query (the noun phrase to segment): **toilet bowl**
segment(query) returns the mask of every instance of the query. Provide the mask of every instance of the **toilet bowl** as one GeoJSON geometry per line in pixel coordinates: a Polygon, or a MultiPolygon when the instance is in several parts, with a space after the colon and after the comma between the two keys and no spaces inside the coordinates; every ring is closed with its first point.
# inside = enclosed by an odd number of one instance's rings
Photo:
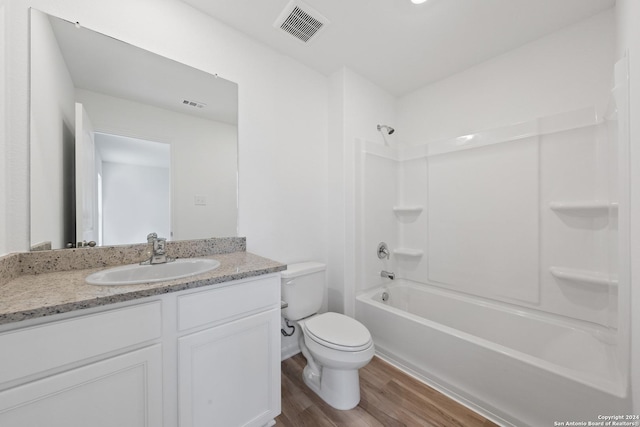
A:
{"type": "Polygon", "coordinates": [[[322,399],[334,408],[344,410],[354,408],[359,403],[360,397],[359,377],[358,370],[368,364],[374,355],[375,348],[369,332],[361,323],[342,314],[327,312],[297,322],[302,331],[299,342],[301,350],[308,362],[303,372],[303,379],[306,385],[319,395],[322,399]]]}
{"type": "Polygon", "coordinates": [[[356,320],[345,315],[331,312],[317,314],[321,306],[324,293],[324,264],[312,262],[289,265],[286,271],[282,272],[282,298],[288,305],[282,313],[286,319],[296,321],[300,329],[299,346],[307,362],[303,372],[303,379],[306,385],[332,407],[343,410],[354,408],[359,403],[360,397],[359,377],[358,370],[367,364],[374,357],[375,349],[372,338],[366,327],[356,320]]]}

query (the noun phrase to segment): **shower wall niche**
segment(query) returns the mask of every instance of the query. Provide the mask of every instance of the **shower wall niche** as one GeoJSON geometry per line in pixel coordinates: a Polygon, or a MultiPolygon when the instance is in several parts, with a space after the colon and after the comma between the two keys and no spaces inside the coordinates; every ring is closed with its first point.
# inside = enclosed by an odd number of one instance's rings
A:
{"type": "Polygon", "coordinates": [[[613,115],[598,117],[594,108],[584,108],[513,125],[422,145],[396,148],[365,141],[359,141],[357,175],[358,201],[356,217],[362,219],[358,231],[358,292],[379,285],[385,280],[378,276],[381,269],[395,271],[397,276],[425,284],[486,299],[524,307],[570,321],[579,320],[607,328],[617,327],[617,237],[618,221],[616,120],[613,115]],[[388,242],[392,255],[390,260],[379,260],[374,252],[380,241],[388,242]]]}

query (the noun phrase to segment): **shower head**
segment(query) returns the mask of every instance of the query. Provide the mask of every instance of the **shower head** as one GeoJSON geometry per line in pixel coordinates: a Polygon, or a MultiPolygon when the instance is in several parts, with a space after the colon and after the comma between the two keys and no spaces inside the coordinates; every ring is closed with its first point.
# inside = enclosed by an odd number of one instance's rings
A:
{"type": "Polygon", "coordinates": [[[386,129],[388,135],[390,135],[394,133],[395,131],[395,129],[389,126],[385,125],[377,125],[377,130],[379,131],[383,131],[381,130],[386,129]]]}

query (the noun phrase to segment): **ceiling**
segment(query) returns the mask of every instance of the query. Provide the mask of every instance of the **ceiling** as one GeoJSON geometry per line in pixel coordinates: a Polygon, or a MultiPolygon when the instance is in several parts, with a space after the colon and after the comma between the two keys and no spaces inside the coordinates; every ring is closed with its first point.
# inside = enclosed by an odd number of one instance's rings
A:
{"type": "Polygon", "coordinates": [[[105,162],[161,168],[170,168],[170,145],[165,143],[156,142],[130,137],[94,132],[96,149],[100,154],[101,160],[105,162]]]}
{"type": "Polygon", "coordinates": [[[399,96],[463,70],[562,28],[585,19],[613,6],[616,0],[429,0],[421,5],[414,5],[408,0],[304,0],[304,4],[314,9],[329,20],[329,24],[307,44],[272,26],[290,0],[183,0],[184,2],[326,75],[346,66],[394,95],[399,96]]]}
{"type": "Polygon", "coordinates": [[[77,28],[74,24],[49,15],[51,26],[75,87],[139,102],[181,113],[230,124],[237,124],[238,103],[237,98],[237,84],[155,54],[104,35],[82,27],[77,28]],[[203,107],[193,106],[183,101],[194,101],[203,107]]]}

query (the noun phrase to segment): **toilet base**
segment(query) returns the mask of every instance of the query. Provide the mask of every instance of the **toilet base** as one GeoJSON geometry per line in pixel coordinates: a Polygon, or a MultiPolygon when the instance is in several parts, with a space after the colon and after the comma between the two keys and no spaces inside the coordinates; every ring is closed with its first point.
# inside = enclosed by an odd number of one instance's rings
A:
{"type": "Polygon", "coordinates": [[[308,365],[304,367],[303,376],[303,380],[308,387],[312,390],[327,403],[335,409],[344,410],[352,409],[357,406],[360,400],[359,374],[358,369],[344,370],[333,369],[325,367],[321,367],[320,376],[308,365]]]}

